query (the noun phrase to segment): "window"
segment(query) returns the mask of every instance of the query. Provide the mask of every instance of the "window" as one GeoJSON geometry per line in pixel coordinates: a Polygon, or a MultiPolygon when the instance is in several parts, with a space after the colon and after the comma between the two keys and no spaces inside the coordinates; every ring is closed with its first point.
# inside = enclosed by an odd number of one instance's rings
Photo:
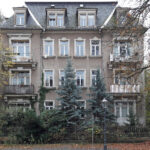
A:
{"type": "Polygon", "coordinates": [[[60,85],[64,85],[65,77],[64,79],[65,73],[64,75],[64,70],[61,70],[60,73],[60,83],[59,81],[60,85]]]}
{"type": "Polygon", "coordinates": [[[100,54],[100,40],[91,40],[91,56],[99,56],[100,54]]]}
{"type": "Polygon", "coordinates": [[[85,74],[84,70],[77,70],[76,73],[77,86],[84,87],[85,85],[85,74]]]}
{"type": "Polygon", "coordinates": [[[44,41],[44,56],[54,56],[54,44],[53,40],[48,40],[44,41]]]}
{"type": "Polygon", "coordinates": [[[13,51],[15,55],[15,60],[18,61],[24,61],[29,59],[25,59],[25,58],[29,58],[30,56],[30,51],[29,40],[23,40],[25,41],[18,40],[20,41],[14,40],[12,40],[12,43],[13,51]]]}
{"type": "Polygon", "coordinates": [[[25,14],[23,13],[17,13],[16,16],[16,25],[21,26],[25,25],[25,14]]]}
{"type": "Polygon", "coordinates": [[[128,117],[130,112],[133,111],[131,112],[135,113],[134,108],[134,102],[132,101],[126,102],[128,101],[124,101],[120,102],[122,101],[119,101],[115,102],[115,114],[117,118],[126,117],[128,117]]]}
{"type": "Polygon", "coordinates": [[[81,110],[81,118],[84,118],[85,116],[84,110],[86,109],[86,101],[84,100],[77,100],[77,101],[79,105],[79,109],[81,110]]]}
{"type": "Polygon", "coordinates": [[[28,71],[11,71],[11,85],[30,85],[30,72],[28,71]]]}
{"type": "Polygon", "coordinates": [[[68,56],[69,54],[69,44],[68,40],[60,40],[60,55],[63,56],[68,56]]]}
{"type": "Polygon", "coordinates": [[[44,106],[46,110],[49,110],[54,109],[55,106],[54,101],[55,100],[45,100],[44,102],[44,106]]]}
{"type": "Polygon", "coordinates": [[[95,24],[95,15],[91,14],[89,14],[88,17],[88,26],[94,26],[95,24]]]}
{"type": "Polygon", "coordinates": [[[85,100],[77,100],[80,108],[82,110],[86,109],[86,104],[85,100]]]}
{"type": "Polygon", "coordinates": [[[133,51],[132,47],[131,42],[127,41],[117,41],[119,42],[115,42],[114,47],[114,52],[113,53],[115,57],[127,57],[125,58],[129,57],[133,55],[133,51]]]}
{"type": "Polygon", "coordinates": [[[45,87],[53,87],[54,85],[54,75],[52,70],[45,70],[44,73],[44,83],[45,87]]]}
{"type": "Polygon", "coordinates": [[[86,15],[82,14],[80,16],[80,26],[82,27],[87,26],[87,24],[86,15]]]}
{"type": "Polygon", "coordinates": [[[76,51],[75,49],[76,56],[84,56],[84,43],[85,45],[84,40],[76,40],[76,51]]]}
{"type": "Polygon", "coordinates": [[[91,27],[95,26],[95,14],[86,13],[85,11],[85,13],[81,14],[83,13],[79,14],[79,26],[82,27],[91,27]]]}
{"type": "Polygon", "coordinates": [[[23,110],[23,112],[27,112],[26,111],[31,109],[31,105],[30,104],[25,102],[23,103],[24,102],[20,103],[14,100],[14,102],[9,104],[8,106],[10,110],[16,111],[21,110],[23,110]]]}
{"type": "Polygon", "coordinates": [[[57,26],[64,26],[64,15],[62,14],[58,14],[57,17],[57,26]]]}
{"type": "Polygon", "coordinates": [[[96,85],[96,78],[97,70],[92,70],[91,73],[91,81],[92,85],[96,85]]]}
{"type": "Polygon", "coordinates": [[[49,14],[49,21],[48,25],[51,27],[57,27],[55,26],[60,27],[64,26],[64,14],[63,14],[51,13],[53,14],[49,14]]]}
{"type": "Polygon", "coordinates": [[[129,78],[128,75],[128,70],[124,71],[120,70],[116,70],[115,73],[114,83],[120,85],[129,85],[134,84],[134,78],[132,77],[129,78]]]}

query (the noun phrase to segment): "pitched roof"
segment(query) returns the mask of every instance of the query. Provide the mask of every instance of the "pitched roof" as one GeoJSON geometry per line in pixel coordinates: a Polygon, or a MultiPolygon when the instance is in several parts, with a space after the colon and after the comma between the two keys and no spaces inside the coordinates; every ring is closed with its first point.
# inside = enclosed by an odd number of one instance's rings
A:
{"type": "Polygon", "coordinates": [[[29,15],[27,19],[27,23],[26,27],[14,27],[14,16],[6,20],[6,21],[0,28],[5,28],[12,29],[16,28],[17,29],[23,28],[28,29],[41,29],[41,27],[45,29],[46,29],[46,8],[51,8],[52,3],[54,6],[55,4],[55,8],[66,8],[67,10],[67,14],[65,18],[65,28],[68,29],[77,29],[77,11],[79,7],[80,9],[80,4],[82,4],[84,5],[84,9],[88,8],[92,8],[97,9],[96,24],[98,27],[102,26],[106,20],[109,16],[116,6],[117,2],[26,2],[26,5],[28,9],[29,13],[29,15]]]}

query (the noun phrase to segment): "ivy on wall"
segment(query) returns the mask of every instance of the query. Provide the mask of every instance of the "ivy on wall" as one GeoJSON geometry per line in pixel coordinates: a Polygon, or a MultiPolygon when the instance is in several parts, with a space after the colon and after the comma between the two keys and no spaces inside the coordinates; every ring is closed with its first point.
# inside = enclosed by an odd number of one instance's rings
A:
{"type": "Polygon", "coordinates": [[[49,91],[49,89],[45,88],[44,85],[44,75],[42,72],[42,79],[41,77],[42,83],[39,90],[39,109],[41,113],[44,109],[44,102],[46,97],[46,93],[50,92],[49,91]]]}

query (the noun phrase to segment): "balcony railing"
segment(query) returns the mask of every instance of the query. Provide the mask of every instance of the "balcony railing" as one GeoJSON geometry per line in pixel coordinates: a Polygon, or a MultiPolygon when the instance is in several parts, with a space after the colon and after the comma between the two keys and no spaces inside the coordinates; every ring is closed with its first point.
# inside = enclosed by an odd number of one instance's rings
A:
{"type": "Polygon", "coordinates": [[[120,61],[133,61],[132,56],[120,56],[122,55],[115,56],[115,55],[111,53],[110,56],[110,62],[115,61],[115,62],[120,61]]]}
{"type": "Polygon", "coordinates": [[[17,95],[22,94],[33,94],[34,92],[34,86],[32,85],[7,85],[6,87],[5,85],[4,92],[6,94],[19,94],[17,95]]]}
{"type": "Polygon", "coordinates": [[[110,85],[110,92],[113,93],[140,93],[140,85],[110,85]]]}
{"type": "Polygon", "coordinates": [[[18,54],[14,54],[13,59],[14,62],[29,62],[33,61],[32,56],[32,54],[30,53],[22,53],[23,56],[21,56],[21,55],[17,53],[18,54]]]}

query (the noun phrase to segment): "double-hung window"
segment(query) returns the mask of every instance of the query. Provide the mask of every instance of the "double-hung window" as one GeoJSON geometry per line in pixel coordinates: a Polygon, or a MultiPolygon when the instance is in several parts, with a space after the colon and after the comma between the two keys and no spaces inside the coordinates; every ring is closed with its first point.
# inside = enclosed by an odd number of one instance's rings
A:
{"type": "Polygon", "coordinates": [[[69,41],[67,40],[60,40],[60,55],[63,56],[68,56],[69,54],[69,41]]]}
{"type": "Polygon", "coordinates": [[[100,54],[100,40],[91,40],[91,56],[99,56],[100,54]]]}
{"type": "Polygon", "coordinates": [[[24,58],[29,58],[30,56],[30,51],[29,40],[22,40],[24,41],[18,40],[19,41],[15,40],[12,40],[12,44],[13,50],[15,56],[14,56],[16,61],[19,61],[28,60],[24,58]]]}
{"type": "Polygon", "coordinates": [[[115,57],[120,57],[127,58],[133,55],[133,48],[131,42],[132,41],[116,41],[114,44],[114,52],[113,53],[115,57]]]}
{"type": "Polygon", "coordinates": [[[44,56],[54,56],[54,41],[52,40],[48,40],[44,41],[44,56]]]}
{"type": "Polygon", "coordinates": [[[84,40],[76,40],[76,47],[75,52],[76,56],[84,56],[85,46],[84,40]]]}
{"type": "Polygon", "coordinates": [[[30,85],[30,72],[28,71],[12,71],[11,74],[11,85],[30,85]]]}
{"type": "Polygon", "coordinates": [[[54,74],[53,70],[45,70],[44,73],[44,83],[45,87],[53,87],[54,85],[54,74]]]}
{"type": "Polygon", "coordinates": [[[52,27],[63,27],[64,25],[64,14],[60,14],[55,12],[56,13],[50,13],[49,16],[48,21],[49,19],[48,24],[51,28],[52,27]]]}
{"type": "Polygon", "coordinates": [[[76,72],[76,76],[77,86],[82,87],[86,86],[85,85],[85,71],[83,70],[77,70],[76,72]]]}
{"type": "Polygon", "coordinates": [[[91,73],[91,81],[92,85],[94,85],[95,87],[96,83],[96,78],[97,70],[92,70],[91,73]]]}
{"type": "Polygon", "coordinates": [[[55,108],[54,100],[45,100],[44,102],[44,106],[46,110],[50,110],[55,108]]]}
{"type": "Polygon", "coordinates": [[[16,16],[16,24],[17,26],[21,26],[25,25],[25,14],[23,13],[17,13],[16,16]]]}
{"type": "Polygon", "coordinates": [[[65,74],[64,70],[60,70],[59,74],[60,73],[59,77],[60,75],[59,79],[60,77],[60,83],[59,81],[60,85],[64,85],[65,79],[65,74]]]}

